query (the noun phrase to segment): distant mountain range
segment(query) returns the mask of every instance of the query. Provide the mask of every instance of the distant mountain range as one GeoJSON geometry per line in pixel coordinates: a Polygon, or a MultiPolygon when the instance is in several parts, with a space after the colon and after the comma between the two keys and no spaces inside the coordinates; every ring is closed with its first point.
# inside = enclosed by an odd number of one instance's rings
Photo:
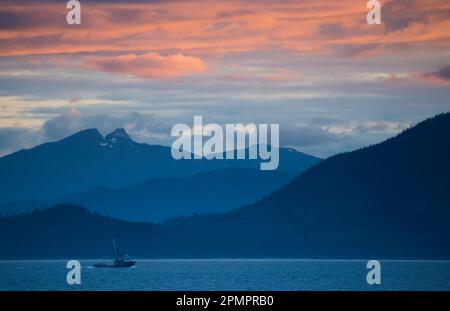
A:
{"type": "Polygon", "coordinates": [[[231,212],[174,219],[160,225],[128,222],[91,214],[81,207],[67,205],[17,216],[0,218],[0,255],[4,258],[76,258],[106,256],[111,253],[107,249],[112,235],[133,257],[183,257],[187,258],[232,257],[337,258],[450,259],[450,126],[450,114],[446,113],[427,120],[383,143],[329,158],[312,167],[281,189],[255,203],[231,212]]]}
{"type": "Polygon", "coordinates": [[[64,196],[53,200],[35,201],[21,201],[0,206],[0,213],[10,215],[54,206],[54,205],[71,203],[85,206],[91,211],[125,220],[154,222],[165,220],[169,218],[202,214],[224,212],[239,208],[243,205],[251,203],[280,188],[293,179],[298,173],[279,171],[261,171],[244,168],[229,168],[206,172],[187,177],[173,178],[156,178],[131,186],[120,188],[111,188],[103,187],[64,196]]]}
{"type": "MultiPolygon", "coordinates": [[[[41,207],[63,201],[70,204],[72,199],[89,207],[92,201],[92,209],[101,211],[111,215],[135,219],[141,214],[146,221],[149,215],[156,216],[155,220],[175,215],[166,209],[170,208],[170,200],[177,196],[176,191],[186,195],[180,187],[187,183],[192,190],[194,182],[199,182],[205,195],[223,196],[223,202],[211,207],[208,211],[223,211],[225,204],[231,208],[259,199],[263,195],[279,188],[291,178],[317,163],[321,159],[287,148],[280,148],[280,165],[276,174],[266,174],[259,171],[259,160],[174,160],[171,155],[171,148],[134,142],[123,129],[118,129],[104,137],[95,129],[88,129],[75,134],[60,141],[43,144],[31,149],[17,152],[0,159],[0,205],[0,214],[22,212],[37,206],[41,207]],[[221,170],[232,169],[235,174],[236,183],[227,183],[233,179],[221,170]],[[117,199],[115,206],[99,206],[102,200],[108,204],[117,199]],[[122,206],[119,212],[117,204],[134,203],[132,206],[122,206]],[[189,177],[193,175],[211,172],[209,176],[189,177]],[[164,198],[169,200],[166,207],[160,205],[164,198]],[[149,207],[148,215],[138,211],[149,207]],[[236,194],[234,198],[226,194],[232,192],[236,194]],[[136,217],[128,217],[133,212],[137,212],[136,217]],[[221,182],[216,178],[229,178],[221,182]],[[155,193],[155,201],[149,196],[155,193]],[[212,189],[221,185],[223,189],[212,189]],[[238,192],[242,193],[242,198],[238,197],[238,192]],[[123,189],[105,189],[107,188],[125,188],[123,189]],[[131,213],[125,213],[129,207],[131,213]],[[263,185],[259,180],[266,181],[263,185]],[[110,197],[100,197],[104,194],[110,197]],[[246,169],[241,171],[235,168],[246,169]],[[243,188],[236,189],[238,185],[243,188]],[[207,193],[210,186],[211,192],[207,193]]],[[[194,202],[188,197],[186,202],[192,202],[191,210],[187,208],[186,213],[203,211],[206,207],[199,202],[194,202]]],[[[172,203],[180,204],[176,200],[172,203]]]]}

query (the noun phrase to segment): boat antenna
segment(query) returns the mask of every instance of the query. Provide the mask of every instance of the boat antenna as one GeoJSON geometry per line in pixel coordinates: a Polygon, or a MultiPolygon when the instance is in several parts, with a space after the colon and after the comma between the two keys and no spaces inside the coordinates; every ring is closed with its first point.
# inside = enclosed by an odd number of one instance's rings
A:
{"type": "Polygon", "coordinates": [[[112,240],[115,253],[116,258],[118,259],[119,257],[119,249],[116,245],[114,237],[112,240]]]}

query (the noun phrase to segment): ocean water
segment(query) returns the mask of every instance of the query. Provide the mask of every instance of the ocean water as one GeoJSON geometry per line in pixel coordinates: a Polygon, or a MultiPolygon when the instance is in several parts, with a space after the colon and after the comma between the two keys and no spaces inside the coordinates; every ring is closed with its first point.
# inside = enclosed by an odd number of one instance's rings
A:
{"type": "Polygon", "coordinates": [[[359,291],[372,290],[450,290],[450,261],[381,261],[381,285],[368,285],[366,281],[367,272],[366,261],[352,260],[138,260],[136,267],[121,269],[93,268],[93,264],[102,260],[81,260],[81,285],[67,285],[66,280],[66,261],[60,261],[0,261],[0,291],[17,290],[23,291],[34,290],[42,291],[53,290],[111,290],[116,291],[131,290],[168,291],[177,290],[185,291],[192,290],[291,290],[295,291],[310,290],[355,290],[359,291]]]}

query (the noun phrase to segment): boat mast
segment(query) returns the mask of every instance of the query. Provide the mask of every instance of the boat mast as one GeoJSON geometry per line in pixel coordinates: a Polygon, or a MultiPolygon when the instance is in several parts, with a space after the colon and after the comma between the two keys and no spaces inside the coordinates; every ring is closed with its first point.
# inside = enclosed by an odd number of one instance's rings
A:
{"type": "Polygon", "coordinates": [[[113,245],[115,253],[116,259],[119,259],[120,256],[119,249],[116,245],[115,241],[116,240],[112,239],[113,243],[113,245]]]}

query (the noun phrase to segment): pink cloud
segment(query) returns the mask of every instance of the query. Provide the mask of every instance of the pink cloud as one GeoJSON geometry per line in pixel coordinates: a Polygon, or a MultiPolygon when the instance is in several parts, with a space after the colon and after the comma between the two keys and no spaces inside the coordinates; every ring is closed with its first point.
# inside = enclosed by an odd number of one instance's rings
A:
{"type": "Polygon", "coordinates": [[[67,112],[66,117],[71,120],[76,119],[82,116],[81,115],[81,114],[76,107],[73,107],[67,112]]]}
{"type": "Polygon", "coordinates": [[[205,72],[207,68],[206,64],[199,58],[190,56],[186,56],[180,53],[165,56],[155,53],[149,53],[141,55],[130,54],[112,57],[90,57],[85,59],[85,64],[90,68],[101,71],[131,75],[142,78],[157,79],[168,79],[178,77],[184,75],[190,75],[205,72]]]}
{"type": "Polygon", "coordinates": [[[291,81],[296,78],[296,74],[284,68],[277,68],[266,70],[259,69],[251,71],[246,70],[246,68],[241,68],[238,64],[233,66],[234,71],[229,74],[225,75],[226,79],[233,81],[244,81],[251,82],[249,81],[258,82],[280,82],[291,81]]]}
{"type": "Polygon", "coordinates": [[[289,0],[269,1],[224,0],[204,1],[200,4],[195,0],[161,1],[144,2],[138,1],[115,1],[106,4],[95,1],[85,5],[83,11],[84,21],[80,27],[69,27],[61,15],[65,10],[64,4],[46,0],[38,4],[33,1],[5,1],[0,11],[0,56],[58,54],[86,52],[91,53],[113,52],[118,53],[133,53],[151,50],[161,54],[168,50],[183,53],[221,56],[228,53],[259,51],[287,50],[302,53],[336,54],[343,56],[367,55],[372,56],[399,50],[403,46],[434,49],[436,44],[447,48],[450,44],[448,33],[450,28],[450,2],[446,0],[383,0],[383,25],[376,27],[367,24],[365,18],[367,10],[365,1],[345,0],[336,1],[318,0],[293,1],[289,0]]]}

